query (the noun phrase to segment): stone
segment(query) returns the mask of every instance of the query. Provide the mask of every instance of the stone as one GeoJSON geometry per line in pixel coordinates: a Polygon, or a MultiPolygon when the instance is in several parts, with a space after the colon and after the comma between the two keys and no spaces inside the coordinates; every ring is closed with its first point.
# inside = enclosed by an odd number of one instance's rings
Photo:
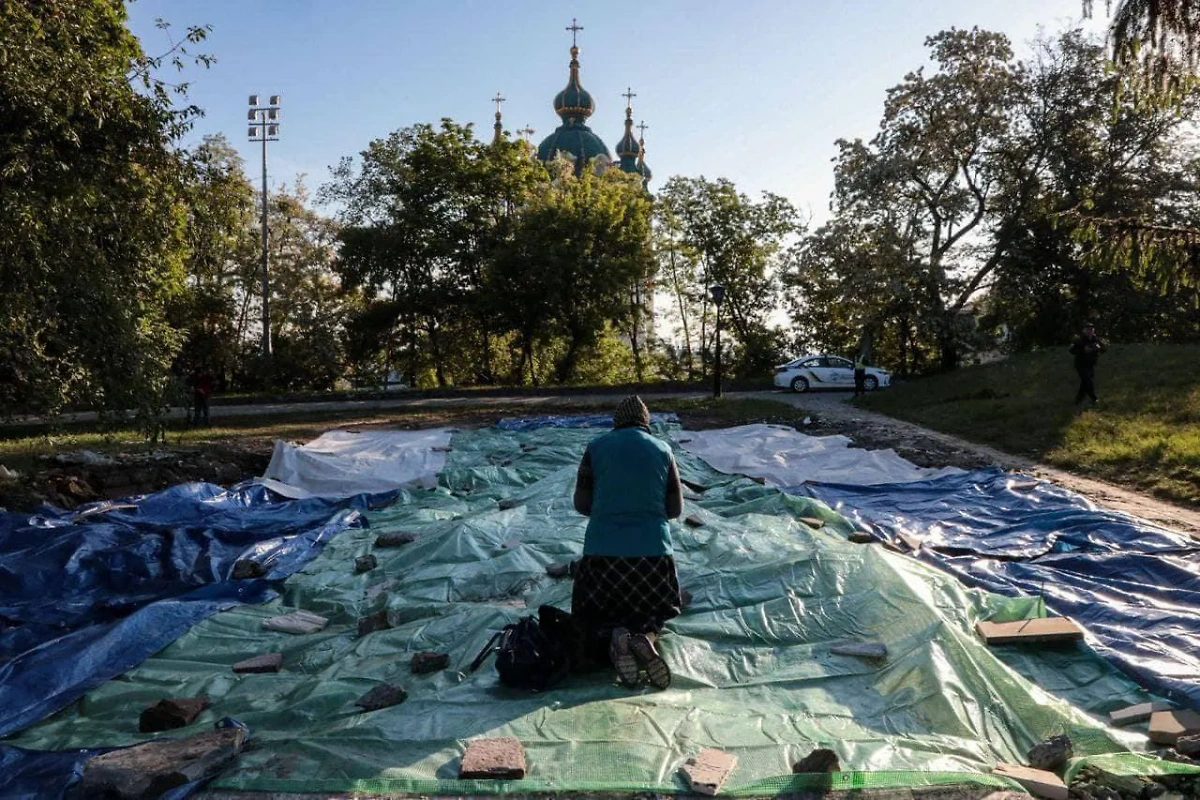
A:
{"type": "Polygon", "coordinates": [[[238,580],[258,578],[264,576],[267,572],[266,568],[261,564],[253,560],[247,559],[241,559],[234,563],[231,575],[231,579],[238,580]]]}
{"type": "Polygon", "coordinates": [[[100,797],[145,800],[159,797],[171,790],[189,783],[209,780],[224,771],[241,751],[247,734],[243,727],[229,727],[200,733],[182,740],[155,740],[120,749],[94,757],[85,762],[81,778],[68,796],[78,798],[95,798],[100,797]]]}
{"type": "Polygon", "coordinates": [[[378,566],[378,560],[374,554],[368,554],[356,557],[354,566],[356,575],[373,570],[378,566]]]}
{"type": "Polygon", "coordinates": [[[682,769],[689,787],[694,791],[707,796],[713,796],[717,794],[735,768],[738,760],[736,756],[714,748],[708,748],[688,760],[682,769]]]}
{"type": "Polygon", "coordinates": [[[766,478],[762,476],[753,476],[751,479],[755,482],[761,485],[766,485],[766,478]]]}
{"type": "Polygon", "coordinates": [[[522,779],[526,773],[526,760],[524,748],[519,739],[508,737],[477,739],[469,742],[460,764],[459,779],[522,779]]]}
{"type": "Polygon", "coordinates": [[[1001,623],[979,622],[975,629],[988,645],[1015,643],[1052,643],[1078,640],[1083,638],[1083,631],[1071,619],[1064,617],[1052,617],[1001,623]]]}
{"type": "Polygon", "coordinates": [[[999,764],[994,768],[993,773],[1014,780],[1032,794],[1052,800],[1068,800],[1069,794],[1067,786],[1058,776],[1051,772],[1018,765],[999,764]]]}
{"type": "Polygon", "coordinates": [[[520,501],[515,498],[503,498],[497,502],[500,510],[509,510],[515,508],[520,505],[520,501]]]}
{"type": "Polygon", "coordinates": [[[1196,758],[1200,757],[1200,734],[1193,734],[1178,737],[1176,741],[1175,746],[1176,752],[1180,755],[1190,758],[1196,758]]]}
{"type": "Polygon", "coordinates": [[[407,532],[389,532],[378,535],[375,541],[374,546],[378,548],[385,548],[398,547],[412,543],[418,540],[417,535],[407,532]]]}
{"type": "Polygon", "coordinates": [[[799,520],[809,527],[815,529],[821,529],[825,524],[825,520],[813,517],[801,517],[799,520]]]}
{"type": "Polygon", "coordinates": [[[826,748],[817,748],[803,759],[793,765],[792,772],[797,774],[812,773],[829,773],[841,771],[839,760],[835,752],[826,748]]]}
{"type": "Polygon", "coordinates": [[[918,551],[922,545],[922,540],[920,537],[910,534],[904,533],[900,533],[896,535],[908,550],[914,552],[918,551]]]}
{"type": "Polygon", "coordinates": [[[1160,702],[1143,703],[1115,710],[1110,713],[1110,721],[1115,726],[1128,725],[1148,721],[1154,712],[1170,710],[1175,708],[1170,702],[1160,702]]]}
{"type": "Polygon", "coordinates": [[[1055,771],[1074,755],[1071,739],[1065,735],[1059,735],[1049,738],[1034,746],[1027,754],[1029,765],[1039,770],[1055,771]]]}
{"type": "Polygon", "coordinates": [[[388,610],[384,608],[372,614],[363,617],[358,620],[357,632],[360,637],[382,630],[390,629],[392,626],[388,618],[388,610]]]}
{"type": "Polygon", "coordinates": [[[368,691],[354,703],[366,712],[374,711],[400,704],[406,700],[408,696],[406,691],[402,688],[388,683],[382,683],[368,691]]]}
{"type": "Polygon", "coordinates": [[[282,668],[283,654],[278,652],[259,655],[237,662],[232,666],[232,670],[237,674],[277,673],[282,668]]]}
{"type": "Polygon", "coordinates": [[[209,699],[205,696],[186,698],[166,698],[142,711],[139,720],[139,731],[143,733],[159,732],[184,727],[192,723],[201,712],[209,706],[209,699]]]}
{"type": "Polygon", "coordinates": [[[848,539],[851,543],[866,544],[876,543],[877,539],[872,534],[862,531],[856,531],[849,534],[848,539]]]}
{"type": "Polygon", "coordinates": [[[299,610],[288,614],[264,619],[262,623],[262,629],[297,634],[308,634],[318,632],[324,629],[328,623],[328,618],[303,610],[299,610]]]}
{"type": "Polygon", "coordinates": [[[411,671],[415,674],[426,674],[436,672],[447,668],[450,663],[450,655],[446,653],[426,652],[419,652],[413,656],[411,663],[411,671]]]}
{"type": "Polygon", "coordinates": [[[869,659],[884,659],[889,655],[886,647],[883,643],[863,642],[836,644],[831,647],[831,653],[838,655],[843,655],[869,659]]]}
{"type": "Polygon", "coordinates": [[[1151,741],[1160,744],[1174,745],[1180,737],[1189,737],[1200,733],[1200,713],[1188,710],[1174,710],[1154,712],[1150,718],[1149,737],[1151,741]]]}
{"type": "Polygon", "coordinates": [[[546,572],[550,577],[557,578],[562,578],[571,576],[574,571],[575,561],[570,561],[554,562],[546,567],[546,572]]]}
{"type": "Polygon", "coordinates": [[[689,526],[694,527],[701,527],[706,523],[697,515],[690,515],[685,518],[684,522],[689,526]]]}

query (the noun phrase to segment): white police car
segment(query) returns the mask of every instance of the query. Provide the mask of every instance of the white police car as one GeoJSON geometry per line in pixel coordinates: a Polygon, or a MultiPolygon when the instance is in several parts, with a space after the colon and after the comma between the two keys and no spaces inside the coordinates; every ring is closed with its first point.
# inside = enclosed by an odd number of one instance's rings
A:
{"type": "MultiPolygon", "coordinates": [[[[774,371],[774,386],[781,388],[789,388],[797,393],[820,389],[836,389],[845,390],[854,388],[854,365],[852,361],[841,357],[826,355],[807,355],[777,367],[774,371]]],[[[890,373],[880,368],[867,366],[864,387],[868,392],[890,385],[890,373]]]]}

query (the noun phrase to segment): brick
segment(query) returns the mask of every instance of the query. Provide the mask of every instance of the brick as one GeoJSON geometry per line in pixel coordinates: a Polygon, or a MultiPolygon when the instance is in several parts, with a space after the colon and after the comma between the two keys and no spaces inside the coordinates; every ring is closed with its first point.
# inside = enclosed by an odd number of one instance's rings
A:
{"type": "Polygon", "coordinates": [[[365,573],[374,569],[378,566],[378,562],[377,557],[373,554],[368,554],[356,557],[354,567],[357,574],[365,573]]]}
{"type": "Polygon", "coordinates": [[[976,625],[976,630],[988,645],[1015,643],[1047,643],[1071,641],[1083,639],[1083,632],[1071,619],[1064,617],[1054,617],[1001,623],[981,622],[976,625]]]}
{"type": "Polygon", "coordinates": [[[1111,723],[1115,726],[1128,725],[1148,721],[1154,712],[1170,710],[1174,708],[1173,704],[1161,701],[1139,704],[1112,711],[1110,715],[1111,723]]]}
{"type": "Polygon", "coordinates": [[[1068,800],[1069,794],[1067,786],[1058,776],[1051,772],[1018,765],[1000,764],[993,769],[994,774],[1009,778],[1015,781],[1032,794],[1052,800],[1068,800]]]}
{"type": "Polygon", "coordinates": [[[1189,737],[1200,733],[1200,713],[1188,710],[1172,710],[1154,712],[1150,718],[1149,737],[1152,742],[1163,744],[1174,745],[1180,737],[1189,737]]]}
{"type": "Polygon", "coordinates": [[[289,614],[273,617],[263,620],[262,629],[297,634],[306,634],[318,632],[324,629],[328,623],[328,618],[302,610],[298,610],[289,614]]]}
{"type": "Polygon", "coordinates": [[[460,779],[522,779],[526,773],[526,760],[524,748],[519,739],[508,737],[477,739],[469,742],[461,762],[459,774],[460,779]]]}
{"type": "Polygon", "coordinates": [[[682,770],[690,788],[703,795],[712,796],[717,794],[737,765],[737,757],[733,755],[714,748],[709,748],[702,751],[697,755],[688,759],[682,770]]]}
{"type": "Polygon", "coordinates": [[[403,546],[414,542],[418,539],[417,535],[409,532],[389,532],[378,535],[375,541],[374,546],[378,548],[390,548],[403,546]]]}
{"type": "Polygon", "coordinates": [[[877,539],[872,534],[862,531],[856,531],[849,534],[848,539],[851,543],[866,544],[876,543],[877,539]]]}
{"type": "Polygon", "coordinates": [[[208,698],[204,696],[188,698],[167,698],[143,710],[139,718],[139,731],[143,733],[159,732],[184,727],[192,723],[209,704],[208,698]]]}
{"type": "Polygon", "coordinates": [[[359,638],[360,637],[382,630],[390,629],[392,626],[388,618],[388,610],[384,608],[372,614],[363,617],[358,620],[357,630],[359,638]]]}
{"type": "Polygon", "coordinates": [[[249,658],[235,663],[231,669],[236,673],[250,674],[263,673],[276,673],[281,669],[283,658],[282,653],[268,653],[249,658]]]}
{"type": "Polygon", "coordinates": [[[414,655],[411,662],[411,671],[415,674],[425,674],[439,671],[447,668],[450,663],[450,655],[446,653],[425,652],[421,652],[414,655]]]}
{"type": "Polygon", "coordinates": [[[1065,735],[1058,735],[1047,739],[1033,747],[1027,754],[1029,765],[1036,769],[1054,771],[1061,767],[1073,754],[1073,746],[1070,738],[1065,735]]]}
{"type": "Polygon", "coordinates": [[[354,704],[359,707],[365,712],[370,712],[397,705],[405,701],[408,696],[406,691],[400,687],[386,682],[373,688],[360,697],[354,704]]]}
{"type": "Polygon", "coordinates": [[[803,759],[793,765],[792,772],[798,774],[829,773],[841,771],[839,760],[835,752],[826,748],[818,748],[803,759]]]}
{"type": "Polygon", "coordinates": [[[799,520],[809,527],[815,529],[819,529],[825,526],[825,520],[814,517],[801,517],[799,520]]]}
{"type": "Polygon", "coordinates": [[[171,790],[189,783],[207,781],[224,771],[241,752],[246,736],[246,730],[237,726],[202,732],[182,740],[166,739],[155,740],[120,749],[94,757],[85,762],[79,783],[72,790],[73,796],[84,798],[110,797],[125,798],[157,798],[171,790]]]}
{"type": "Polygon", "coordinates": [[[888,652],[886,647],[883,643],[865,642],[856,642],[852,643],[838,644],[831,647],[831,653],[838,655],[844,655],[870,659],[886,659],[888,652]]]}

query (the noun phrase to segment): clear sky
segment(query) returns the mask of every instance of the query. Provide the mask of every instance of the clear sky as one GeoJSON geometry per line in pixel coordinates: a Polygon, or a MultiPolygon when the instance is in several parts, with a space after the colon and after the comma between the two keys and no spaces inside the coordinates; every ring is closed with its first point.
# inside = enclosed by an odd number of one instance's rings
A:
{"type": "Polygon", "coordinates": [[[261,171],[259,152],[245,141],[247,94],[283,94],[282,141],[271,146],[270,181],[291,183],[300,172],[315,189],[342,156],[358,154],[370,140],[411,124],[448,118],[476,124],[477,135],[490,139],[496,92],[504,95],[504,125],[510,132],[530,125],[538,142],[559,123],[550,103],[567,79],[572,17],[578,17],[582,83],[595,97],[598,110],[589,123],[612,150],[623,132],[625,87],[634,89],[634,120],[646,122],[646,157],[659,187],[671,175],[727,177],[751,195],[766,189],[784,195],[819,220],[826,216],[836,138],[874,135],[886,89],[926,61],[923,38],[944,28],[976,26],[1006,32],[1021,53],[1042,27],[1051,32],[1080,23],[1081,0],[653,0],[643,3],[530,0],[138,0],[130,5],[131,26],[151,55],[170,47],[166,35],[154,27],[156,17],[167,18],[178,36],[188,24],[211,24],[211,36],[197,49],[217,56],[213,68],[188,70],[191,100],[207,110],[194,135],[222,132],[243,152],[252,177],[261,171]]]}

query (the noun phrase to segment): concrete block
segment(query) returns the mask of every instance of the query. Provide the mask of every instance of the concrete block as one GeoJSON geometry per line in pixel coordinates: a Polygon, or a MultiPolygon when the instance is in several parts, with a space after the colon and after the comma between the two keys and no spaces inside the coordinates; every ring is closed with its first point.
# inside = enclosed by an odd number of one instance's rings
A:
{"type": "Polygon", "coordinates": [[[840,763],[837,754],[832,750],[825,748],[818,748],[803,759],[793,765],[792,772],[796,774],[829,773],[841,771],[840,763]]]}
{"type": "Polygon", "coordinates": [[[1032,768],[1050,771],[1059,770],[1073,754],[1073,746],[1070,738],[1065,735],[1058,735],[1047,739],[1031,748],[1027,755],[1029,764],[1032,768]]]}
{"type": "Polygon", "coordinates": [[[1157,702],[1145,703],[1135,705],[1112,711],[1110,715],[1111,723],[1115,726],[1128,725],[1148,721],[1154,712],[1170,710],[1174,708],[1172,703],[1161,701],[1157,702]]]}
{"type": "Polygon", "coordinates": [[[389,621],[387,609],[384,608],[372,614],[363,617],[358,620],[357,632],[360,637],[382,630],[390,629],[392,626],[389,621]]]}
{"type": "Polygon", "coordinates": [[[988,645],[1015,643],[1048,643],[1072,641],[1083,639],[1083,631],[1071,619],[1064,617],[1054,617],[1001,623],[979,622],[975,629],[988,645]]]}
{"type": "Polygon", "coordinates": [[[159,797],[173,789],[192,782],[208,780],[225,770],[241,751],[246,735],[244,728],[232,727],[200,733],[182,740],[156,740],[113,751],[90,759],[85,763],[80,781],[67,796],[78,798],[95,798],[100,797],[145,800],[159,797]]]}
{"type": "Polygon", "coordinates": [[[143,733],[159,732],[184,727],[192,723],[209,704],[208,698],[204,696],[189,698],[167,698],[143,710],[139,718],[139,731],[143,733]]]}
{"type": "Polygon", "coordinates": [[[389,532],[378,535],[375,541],[374,546],[378,548],[385,548],[398,547],[412,543],[418,540],[417,535],[409,532],[389,532]]]}
{"type": "Polygon", "coordinates": [[[1200,713],[1189,710],[1171,710],[1154,712],[1150,718],[1149,737],[1152,742],[1163,744],[1174,745],[1180,737],[1188,737],[1200,734],[1200,713]]]}
{"type": "Polygon", "coordinates": [[[402,688],[393,684],[383,683],[373,688],[360,697],[354,704],[367,712],[374,711],[400,704],[407,699],[407,692],[402,688]]]}
{"type": "Polygon", "coordinates": [[[839,655],[844,655],[870,659],[884,659],[889,655],[886,647],[883,643],[865,642],[856,642],[852,643],[838,644],[831,647],[831,653],[839,655]]]}
{"type": "Polygon", "coordinates": [[[1068,788],[1060,777],[1051,772],[1018,765],[1000,764],[993,769],[994,774],[1009,778],[1015,781],[1032,794],[1052,800],[1068,800],[1069,794],[1068,788]]]}
{"type": "Polygon", "coordinates": [[[308,634],[318,632],[324,629],[328,623],[328,619],[319,615],[299,610],[288,614],[274,617],[263,620],[262,625],[263,629],[298,634],[308,634]]]}
{"type": "Polygon", "coordinates": [[[520,779],[525,776],[527,767],[524,748],[519,739],[508,737],[477,739],[469,742],[461,762],[459,774],[460,779],[520,779]]]}
{"type": "Polygon", "coordinates": [[[282,668],[283,654],[278,652],[259,655],[235,663],[231,669],[236,673],[248,674],[263,673],[276,673],[282,668]]]}
{"type": "Polygon", "coordinates": [[[450,663],[450,655],[446,653],[425,652],[421,652],[414,655],[411,662],[411,671],[415,674],[425,674],[439,671],[447,668],[450,663]]]}
{"type": "Polygon", "coordinates": [[[374,569],[378,566],[378,562],[377,557],[373,554],[368,554],[356,557],[354,567],[357,574],[365,573],[374,569]]]}
{"type": "Polygon", "coordinates": [[[1196,758],[1200,757],[1200,734],[1194,734],[1181,736],[1177,738],[1175,745],[1176,752],[1180,755],[1190,758],[1196,758]]]}
{"type": "Polygon", "coordinates": [[[737,757],[714,748],[709,748],[702,751],[697,755],[688,759],[682,770],[689,786],[693,791],[709,796],[716,795],[737,765],[737,757]]]}

